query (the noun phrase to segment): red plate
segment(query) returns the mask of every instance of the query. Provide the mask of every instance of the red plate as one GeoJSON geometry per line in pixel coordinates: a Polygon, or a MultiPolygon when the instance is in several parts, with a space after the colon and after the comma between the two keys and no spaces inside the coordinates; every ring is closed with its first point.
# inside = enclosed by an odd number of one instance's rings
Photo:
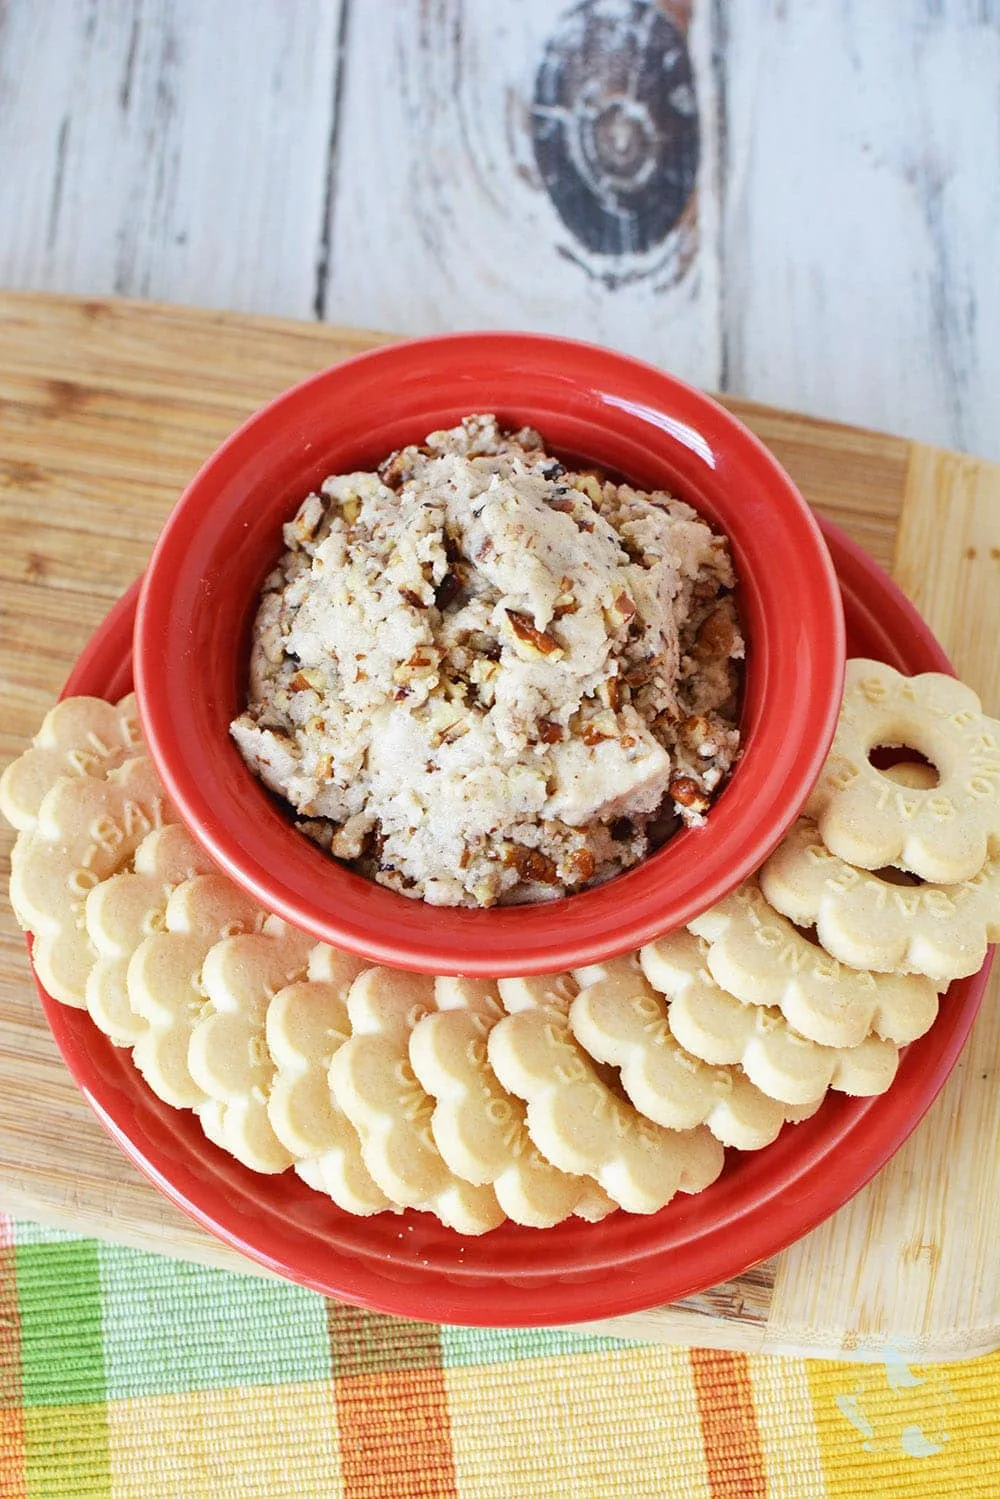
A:
{"type": "MultiPolygon", "coordinates": [[[[149,1093],[124,1050],[113,1048],[83,1012],[62,1006],[40,990],[44,1011],[63,1058],[103,1125],[153,1183],[214,1235],[282,1275],[334,1297],[380,1311],[435,1321],[491,1326],[556,1324],[603,1318],[662,1304],[723,1281],[788,1245],[833,1213],[868,1181],[910,1134],[943,1085],[969,1032],[985,987],[989,963],[978,976],[951,984],[932,1032],[906,1049],[894,1087],[882,1098],[854,1100],[832,1093],[814,1119],[786,1129],[771,1147],[756,1153],[730,1152],[720,1180],[697,1198],[680,1197],[651,1218],[618,1213],[596,1226],[573,1220],[543,1233],[508,1224],[480,1239],[463,1239],[423,1213],[351,1218],[288,1172],[278,1177],[253,1174],[208,1143],[192,1113],[172,1110],[149,1093]]],[[[924,623],[882,571],[835,527],[823,524],[843,590],[850,654],[879,657],[908,673],[951,668],[924,623]]],[[[136,588],[119,602],[83,653],[64,691],[118,697],[131,687],[131,634],[136,588]]]]}

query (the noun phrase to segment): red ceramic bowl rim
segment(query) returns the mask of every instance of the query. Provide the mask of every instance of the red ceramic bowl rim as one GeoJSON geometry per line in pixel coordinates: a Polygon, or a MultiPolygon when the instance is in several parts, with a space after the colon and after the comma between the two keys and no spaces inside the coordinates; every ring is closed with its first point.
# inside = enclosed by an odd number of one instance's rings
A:
{"type": "MultiPolygon", "coordinates": [[[[157,543],[141,591],[135,631],[135,678],[143,727],[158,770],[185,824],[222,868],[265,906],[304,930],[374,961],[427,972],[498,976],[556,970],[625,952],[688,920],[732,889],[764,859],[794,820],[823,763],[835,726],[843,676],[844,624],[835,572],[814,517],[785,471],[757,438],[711,398],[660,370],[598,346],[542,335],[494,332],[447,335],[380,346],[319,372],[279,395],[235,431],[203,466],[177,503],[157,543]],[[606,885],[548,904],[483,911],[425,906],[366,882],[334,861],[325,862],[326,879],[292,887],[299,860],[315,859],[317,851],[289,827],[279,847],[251,816],[227,821],[210,795],[210,769],[223,750],[200,742],[190,717],[197,672],[176,605],[175,579],[193,549],[207,497],[220,476],[284,424],[293,427],[302,404],[326,387],[381,364],[380,378],[391,388],[396,369],[460,352],[469,361],[485,349],[508,369],[532,353],[563,376],[589,380],[587,395],[598,395],[618,377],[652,384],[661,402],[649,397],[645,413],[665,411],[699,437],[715,466],[716,449],[769,496],[782,494],[782,532],[794,540],[797,582],[807,573],[809,584],[783,618],[768,618],[766,640],[750,641],[750,664],[760,701],[782,706],[762,717],[704,830],[680,833],[663,849],[606,885]]],[[[747,590],[761,586],[743,577],[747,590]]]]}
{"type": "MultiPolygon", "coordinates": [[[[59,1005],[38,985],[40,1000],[59,1051],[103,1127],[154,1185],[215,1236],[279,1274],[343,1301],[396,1315],[482,1326],[545,1326],[625,1314],[700,1291],[783,1249],[838,1209],[874,1175],[916,1127],[955,1064],[980,1005],[993,951],[980,974],[951,986],[934,1030],[906,1050],[897,1080],[887,1094],[868,1099],[829,1098],[818,1116],[765,1150],[741,1159],[755,1171],[753,1197],[737,1216],[726,1202],[725,1178],[699,1197],[675,1203],[640,1226],[662,1221],[664,1242],[616,1262],[603,1249],[606,1225],[574,1224],[573,1233],[592,1247],[587,1280],[548,1278],[544,1253],[524,1284],[513,1284],[488,1268],[490,1236],[469,1243],[469,1255],[487,1259],[478,1276],[449,1278],[424,1267],[405,1239],[391,1266],[287,1234],[245,1194],[245,1202],[221,1193],[220,1170],[272,1195],[282,1179],[248,1173],[206,1140],[190,1113],[159,1106],[179,1127],[169,1146],[144,1132],[138,1114],[154,1100],[127,1055],[98,1032],[86,1012],[59,1005]],[[813,1130],[832,1109],[834,1122],[814,1141],[813,1130]]],[[[821,522],[837,552],[838,568],[867,632],[891,645],[894,637],[881,621],[883,601],[920,646],[920,670],[951,670],[944,654],[912,607],[864,552],[827,522],[821,522]]],[[[135,603],[135,587],[115,607],[80,656],[62,695],[85,691],[114,697],[128,689],[127,624],[135,603]]],[[[370,1219],[352,1220],[362,1236],[370,1219]]]]}

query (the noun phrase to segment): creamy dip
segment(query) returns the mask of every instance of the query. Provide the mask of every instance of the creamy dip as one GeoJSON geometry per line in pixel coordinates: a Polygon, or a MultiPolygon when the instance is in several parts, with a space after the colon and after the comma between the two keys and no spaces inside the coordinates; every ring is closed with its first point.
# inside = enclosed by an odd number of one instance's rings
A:
{"type": "Polygon", "coordinates": [[[699,824],[738,753],[737,710],[743,642],[731,593],[734,581],[727,542],[689,507],[664,492],[645,493],[590,470],[567,470],[530,428],[506,433],[492,416],[478,415],[391,455],[376,472],[330,476],[284,529],[285,553],[265,584],[253,632],[248,703],[230,730],[248,766],[296,810],[301,828],[332,853],[380,883],[435,904],[487,905],[553,897],[608,878],[639,860],[679,822],[699,824]]]}

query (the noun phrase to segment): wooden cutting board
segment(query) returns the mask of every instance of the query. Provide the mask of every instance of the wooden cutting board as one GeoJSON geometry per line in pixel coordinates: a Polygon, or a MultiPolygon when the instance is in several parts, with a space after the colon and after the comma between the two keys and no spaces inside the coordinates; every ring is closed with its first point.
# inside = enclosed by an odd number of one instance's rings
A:
{"type": "MultiPolygon", "coordinates": [[[[385,339],[387,335],[134,303],[0,294],[0,572],[2,595],[0,762],[19,754],[56,695],[74,659],[110,606],[142,568],[169,507],[202,460],[251,410],[303,375],[385,339]]],[[[789,1250],[726,1285],[673,1306],[599,1325],[620,1335],[738,1349],[806,1352],[817,1356],[951,1358],[1000,1347],[1000,1288],[994,1248],[1000,1237],[1000,965],[967,1048],[944,1092],[914,1135],[875,1181],[834,1217],[789,1250]]],[[[858,539],[898,579],[992,713],[1000,714],[1000,468],[954,453],[727,399],[788,468],[809,500],[858,539]]],[[[58,1057],[37,1005],[21,937],[5,901],[0,916],[0,1209],[41,1222],[248,1273],[265,1273],[206,1235],[143,1180],[97,1125],[58,1057]]],[[[11,834],[2,830],[0,852],[8,873],[11,834]]]]}

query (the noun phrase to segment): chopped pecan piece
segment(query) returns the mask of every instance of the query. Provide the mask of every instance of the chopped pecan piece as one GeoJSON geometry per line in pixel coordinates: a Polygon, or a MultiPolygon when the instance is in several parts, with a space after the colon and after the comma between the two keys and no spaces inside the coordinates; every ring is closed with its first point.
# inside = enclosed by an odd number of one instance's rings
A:
{"type": "Polygon", "coordinates": [[[555,638],[546,632],[538,629],[529,616],[521,612],[508,609],[504,611],[514,636],[523,654],[541,659],[558,660],[564,654],[563,649],[555,638]]]}
{"type": "Polygon", "coordinates": [[[565,731],[562,726],[553,720],[543,718],[538,720],[537,726],[538,740],[543,743],[554,743],[561,742],[565,736],[565,731]]]}
{"type": "Polygon", "coordinates": [[[612,626],[616,628],[629,624],[634,618],[637,612],[637,606],[627,592],[621,591],[605,609],[605,614],[612,626]]]}
{"type": "Polygon", "coordinates": [[[398,490],[412,472],[412,460],[404,448],[393,453],[378,469],[379,478],[389,489],[398,490]]]}
{"type": "Polygon", "coordinates": [[[590,747],[613,737],[611,734],[602,731],[594,721],[590,721],[582,728],[581,737],[584,744],[590,747]]]}
{"type": "Polygon", "coordinates": [[[571,872],[573,883],[583,883],[592,878],[596,868],[595,856],[590,849],[583,848],[574,852],[567,861],[568,866],[571,872]]]}
{"type": "Polygon", "coordinates": [[[533,882],[553,885],[558,883],[558,872],[555,863],[549,858],[538,851],[526,848],[518,844],[511,844],[504,850],[503,863],[516,869],[520,878],[533,882]]]}
{"type": "Polygon", "coordinates": [[[730,611],[725,605],[720,605],[709,614],[700,626],[692,654],[700,658],[728,656],[731,652],[735,638],[735,627],[730,611]]]}
{"type": "Polygon", "coordinates": [[[400,596],[413,607],[419,609],[425,609],[427,606],[422,598],[415,591],[408,588],[399,588],[400,596]]]}
{"type": "Polygon", "coordinates": [[[687,809],[701,812],[707,810],[709,803],[708,799],[694,780],[687,776],[675,776],[669,782],[669,792],[675,803],[687,809]]]}

